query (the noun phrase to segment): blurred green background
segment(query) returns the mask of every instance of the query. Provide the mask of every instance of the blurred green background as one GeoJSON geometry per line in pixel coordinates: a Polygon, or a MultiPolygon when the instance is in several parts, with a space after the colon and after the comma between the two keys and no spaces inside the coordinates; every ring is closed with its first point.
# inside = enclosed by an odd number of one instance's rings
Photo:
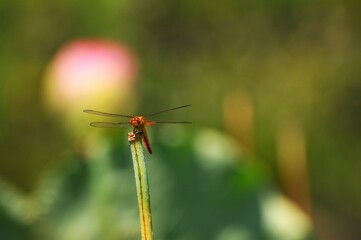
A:
{"type": "MultiPolygon", "coordinates": [[[[257,1],[146,1],[11,1],[1,0],[0,8],[0,239],[139,239],[139,223],[133,172],[127,138],[128,129],[93,129],[87,124],[100,118],[82,113],[85,108],[129,114],[143,114],[191,103],[193,107],[159,116],[163,120],[193,121],[192,126],[155,126],[149,129],[154,155],[147,155],[155,239],[217,239],[222,240],[245,239],[359,239],[361,216],[361,136],[360,132],[361,112],[361,56],[360,5],[358,1],[257,1]],[[79,40],[82,47],[82,40],[102,44],[107,41],[128,49],[132,57],[126,59],[135,69],[114,87],[99,94],[86,92],[75,100],[51,93],[48,86],[58,89],[56,65],[62,49],[79,40]]],[[[73,88],[75,95],[82,91],[73,88]]]]}

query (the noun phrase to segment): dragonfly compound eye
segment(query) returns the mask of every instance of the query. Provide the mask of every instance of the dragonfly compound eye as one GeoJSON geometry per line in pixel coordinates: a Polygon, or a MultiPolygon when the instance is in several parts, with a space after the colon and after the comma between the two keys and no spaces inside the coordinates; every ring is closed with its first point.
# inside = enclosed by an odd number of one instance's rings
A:
{"type": "Polygon", "coordinates": [[[140,124],[140,122],[138,118],[132,118],[130,121],[131,125],[134,127],[138,127],[140,124]]]}

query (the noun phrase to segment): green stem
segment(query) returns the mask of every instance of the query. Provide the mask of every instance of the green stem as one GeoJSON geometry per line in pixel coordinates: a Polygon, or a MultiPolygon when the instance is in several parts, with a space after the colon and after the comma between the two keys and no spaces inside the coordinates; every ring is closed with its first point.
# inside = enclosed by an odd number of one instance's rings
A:
{"type": "Polygon", "coordinates": [[[138,204],[140,216],[140,222],[141,228],[142,240],[153,240],[152,220],[151,213],[150,197],[149,190],[148,181],[145,162],[141,140],[140,134],[132,132],[128,134],[128,138],[130,145],[132,156],[135,176],[137,193],[138,200],[138,204]]]}

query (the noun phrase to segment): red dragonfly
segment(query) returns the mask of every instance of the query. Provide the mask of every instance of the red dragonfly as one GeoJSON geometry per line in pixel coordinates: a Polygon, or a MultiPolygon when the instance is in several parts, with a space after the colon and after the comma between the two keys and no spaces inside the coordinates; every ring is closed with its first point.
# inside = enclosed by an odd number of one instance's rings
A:
{"type": "Polygon", "coordinates": [[[183,121],[153,121],[147,120],[147,118],[166,112],[174,110],[191,106],[191,104],[187,104],[189,105],[185,105],[173,108],[160,111],[150,114],[146,116],[133,116],[121,114],[108,113],[92,110],[84,110],[85,113],[93,114],[102,116],[113,117],[118,117],[129,118],[129,121],[115,122],[91,122],[89,126],[104,128],[115,128],[124,126],[126,124],[131,124],[134,128],[133,132],[141,133],[143,141],[149,153],[152,154],[152,150],[146,129],[146,126],[150,126],[156,124],[188,124],[193,122],[183,121]]]}

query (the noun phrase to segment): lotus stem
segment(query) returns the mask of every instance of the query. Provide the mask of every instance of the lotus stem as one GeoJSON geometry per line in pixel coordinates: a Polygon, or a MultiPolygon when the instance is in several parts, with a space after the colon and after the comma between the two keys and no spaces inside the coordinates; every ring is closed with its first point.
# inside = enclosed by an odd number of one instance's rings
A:
{"type": "Polygon", "coordinates": [[[136,131],[128,133],[128,140],[130,143],[130,147],[132,155],[136,185],[138,202],[140,220],[141,232],[142,240],[153,240],[152,218],[151,213],[150,197],[147,174],[144,155],[141,140],[141,133],[136,131]]]}

